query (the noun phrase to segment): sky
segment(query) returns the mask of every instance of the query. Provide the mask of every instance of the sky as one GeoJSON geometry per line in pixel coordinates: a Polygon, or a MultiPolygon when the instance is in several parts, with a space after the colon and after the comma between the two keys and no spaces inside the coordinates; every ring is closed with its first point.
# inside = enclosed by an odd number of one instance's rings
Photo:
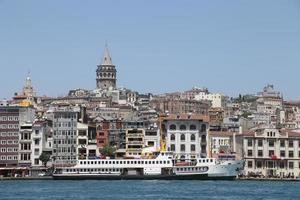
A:
{"type": "Polygon", "coordinates": [[[54,0],[50,1],[28,0],[0,0],[0,99],[6,98],[10,99],[14,93],[22,89],[25,79],[29,72],[35,89],[38,95],[57,96],[66,95],[70,89],[80,88],[91,89],[96,89],[96,69],[101,60],[106,40],[114,64],[117,69],[117,85],[131,89],[142,93],[151,92],[155,94],[167,92],[188,90],[194,86],[206,87],[212,92],[220,92],[229,96],[238,96],[238,94],[253,94],[260,90],[268,83],[273,84],[275,88],[283,93],[285,99],[300,101],[300,0],[265,0],[237,1],[217,0],[213,1],[189,0],[147,0],[112,0],[108,1],[92,0],[83,1],[77,0],[54,0]]]}

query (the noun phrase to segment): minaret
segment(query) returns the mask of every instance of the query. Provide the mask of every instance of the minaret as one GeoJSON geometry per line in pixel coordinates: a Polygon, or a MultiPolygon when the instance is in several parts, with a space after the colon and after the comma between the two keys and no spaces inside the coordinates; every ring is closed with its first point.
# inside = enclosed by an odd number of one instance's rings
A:
{"type": "Polygon", "coordinates": [[[97,89],[106,90],[111,89],[109,88],[115,89],[116,87],[116,74],[117,72],[115,67],[112,63],[112,60],[109,54],[109,52],[106,44],[105,47],[101,63],[100,65],[97,65],[96,76],[97,89]]]}

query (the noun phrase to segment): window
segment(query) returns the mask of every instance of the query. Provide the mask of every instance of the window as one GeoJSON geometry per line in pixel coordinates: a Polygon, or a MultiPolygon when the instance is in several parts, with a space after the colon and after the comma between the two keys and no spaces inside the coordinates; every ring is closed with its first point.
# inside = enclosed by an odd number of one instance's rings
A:
{"type": "Polygon", "coordinates": [[[269,147],[274,147],[274,140],[272,139],[273,140],[269,140],[269,147]]]}
{"type": "Polygon", "coordinates": [[[247,145],[250,147],[252,147],[252,139],[248,139],[247,141],[247,145]]]}
{"type": "Polygon", "coordinates": [[[180,130],[186,130],[186,126],[184,125],[180,125],[180,130]]]}
{"type": "Polygon", "coordinates": [[[280,161],[279,166],[281,169],[285,168],[284,165],[285,167],[284,161],[280,161]]]}
{"type": "Polygon", "coordinates": [[[263,151],[262,150],[258,150],[258,157],[263,157],[263,151]]]}
{"type": "Polygon", "coordinates": [[[289,147],[292,148],[293,148],[293,140],[291,140],[287,141],[289,142],[289,147]]]}
{"type": "Polygon", "coordinates": [[[170,125],[170,130],[176,130],[176,126],[177,125],[174,124],[170,125]]]}
{"type": "Polygon", "coordinates": [[[185,141],[185,135],[183,134],[181,134],[180,139],[181,141],[185,141]]]}
{"type": "Polygon", "coordinates": [[[247,164],[248,168],[252,168],[253,166],[253,162],[252,161],[248,161],[247,164]]]}
{"type": "Polygon", "coordinates": [[[293,169],[294,167],[294,162],[288,162],[289,169],[293,169]]]}
{"type": "Polygon", "coordinates": [[[285,147],[285,140],[280,140],[280,147],[285,147]]]}
{"type": "Polygon", "coordinates": [[[192,125],[194,124],[190,125],[190,130],[196,130],[196,125],[192,125]]]}
{"type": "Polygon", "coordinates": [[[285,157],[285,152],[286,151],[282,150],[280,152],[280,157],[285,157]]]}
{"type": "Polygon", "coordinates": [[[293,151],[289,151],[289,158],[293,158],[294,156],[294,152],[293,151]]]}
{"type": "Polygon", "coordinates": [[[201,132],[206,132],[206,126],[207,125],[203,124],[201,126],[201,132]]]}
{"type": "Polygon", "coordinates": [[[257,169],[258,168],[262,168],[262,161],[257,161],[256,164],[257,169]]]}
{"type": "Polygon", "coordinates": [[[193,143],[191,146],[191,151],[194,152],[195,150],[195,145],[193,143]]]}
{"type": "Polygon", "coordinates": [[[205,143],[206,141],[206,137],[207,136],[203,135],[201,137],[201,142],[205,143]]]}
{"type": "Polygon", "coordinates": [[[171,141],[175,141],[175,134],[171,134],[171,138],[170,136],[171,141]]]}
{"type": "Polygon", "coordinates": [[[186,145],[182,144],[180,146],[180,151],[185,151],[185,146],[186,145]]]}
{"type": "Polygon", "coordinates": [[[190,137],[191,141],[195,141],[195,134],[191,134],[191,139],[190,137]]]}
{"type": "Polygon", "coordinates": [[[170,149],[171,147],[171,151],[175,151],[175,144],[171,144],[170,149]]]}
{"type": "Polygon", "coordinates": [[[272,156],[274,156],[274,150],[269,150],[269,154],[270,158],[272,156]]]}
{"type": "Polygon", "coordinates": [[[264,140],[260,139],[258,141],[258,147],[262,147],[263,145],[263,141],[264,140]]]}
{"type": "Polygon", "coordinates": [[[252,150],[248,150],[247,153],[247,155],[251,157],[252,155],[253,157],[252,150]]]}

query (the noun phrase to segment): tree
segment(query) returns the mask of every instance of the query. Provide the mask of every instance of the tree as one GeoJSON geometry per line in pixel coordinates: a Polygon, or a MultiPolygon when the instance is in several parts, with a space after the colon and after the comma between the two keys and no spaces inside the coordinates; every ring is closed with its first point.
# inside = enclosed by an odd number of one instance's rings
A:
{"type": "Polygon", "coordinates": [[[50,160],[51,155],[50,154],[46,152],[42,152],[42,153],[39,157],[39,159],[43,164],[46,168],[47,164],[50,160]]]}
{"type": "Polygon", "coordinates": [[[98,151],[100,152],[102,156],[109,157],[114,157],[116,149],[108,144],[106,144],[98,151]]]}

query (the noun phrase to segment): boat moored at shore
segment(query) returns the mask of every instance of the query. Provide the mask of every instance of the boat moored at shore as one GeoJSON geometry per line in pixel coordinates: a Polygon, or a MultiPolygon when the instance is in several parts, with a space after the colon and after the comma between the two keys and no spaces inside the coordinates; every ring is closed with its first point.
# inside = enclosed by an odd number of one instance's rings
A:
{"type": "Polygon", "coordinates": [[[231,180],[235,179],[239,171],[243,166],[243,161],[239,161],[233,160],[223,161],[212,158],[199,158],[195,160],[187,162],[175,162],[172,152],[162,152],[160,153],[156,153],[154,158],[140,159],[106,159],[84,160],[79,160],[75,166],[63,167],[57,167],[52,175],[54,179],[69,179],[73,180],[88,179],[116,180],[125,179],[149,179],[182,180],[231,180]]]}

